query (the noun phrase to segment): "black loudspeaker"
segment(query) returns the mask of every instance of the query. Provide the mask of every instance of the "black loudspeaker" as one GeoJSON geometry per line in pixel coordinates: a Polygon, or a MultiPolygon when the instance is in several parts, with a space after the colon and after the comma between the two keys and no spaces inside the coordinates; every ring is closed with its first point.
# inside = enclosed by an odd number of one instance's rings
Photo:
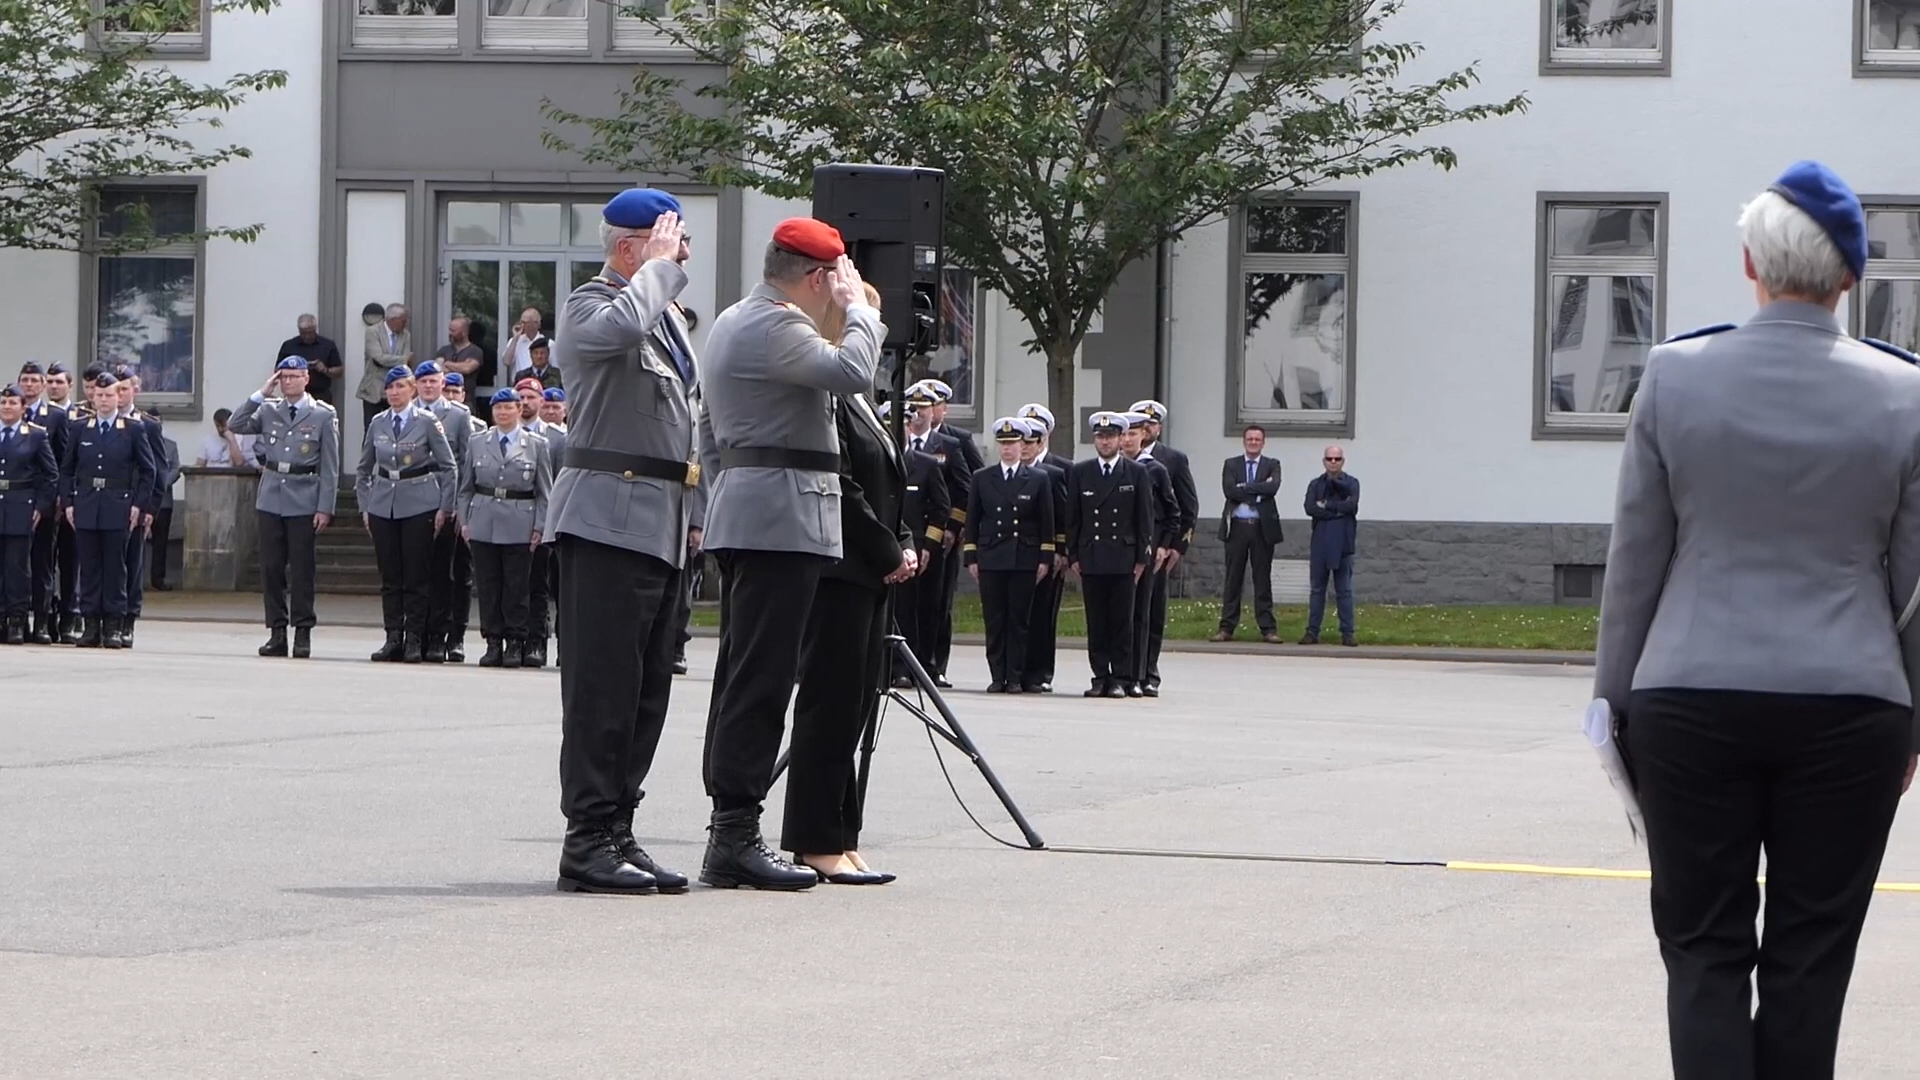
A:
{"type": "Polygon", "coordinates": [[[937,344],[940,274],[944,259],[944,172],[920,167],[837,163],[816,167],[813,179],[813,217],[837,228],[863,278],[879,291],[888,334],[884,347],[909,353],[930,353],[937,344]]]}

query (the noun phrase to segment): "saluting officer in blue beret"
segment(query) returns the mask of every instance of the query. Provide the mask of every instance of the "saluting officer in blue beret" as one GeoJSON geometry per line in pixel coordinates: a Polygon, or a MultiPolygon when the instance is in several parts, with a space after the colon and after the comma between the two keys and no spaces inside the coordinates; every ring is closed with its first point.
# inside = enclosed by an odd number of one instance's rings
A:
{"type": "Polygon", "coordinates": [[[10,385],[0,390],[0,640],[14,646],[27,641],[29,616],[33,612],[32,554],[41,522],[52,518],[58,473],[50,431],[26,419],[25,396],[19,387],[10,385]]]}
{"type": "Polygon", "coordinates": [[[1854,192],[1828,168],[1809,160],[1792,166],[1740,216],[1745,271],[1761,307],[1747,322],[1686,333],[1651,350],[1629,415],[1601,612],[1594,692],[1624,721],[1624,739],[1644,817],[1652,876],[1650,913],[1669,976],[1668,1013],[1676,1078],[1833,1077],[1843,1001],[1895,810],[1914,773],[1915,689],[1920,686],[1920,623],[1895,627],[1920,582],[1920,369],[1903,349],[1849,337],[1835,310],[1866,269],[1866,220],[1854,192]],[[1766,852],[1765,934],[1756,938],[1761,852],[1766,852]],[[1749,1002],[1757,967],[1758,1008],[1749,1002]]]}
{"type": "Polygon", "coordinates": [[[66,518],[75,530],[78,561],[79,612],[85,624],[77,643],[82,647],[123,648],[121,633],[128,608],[127,543],[142,523],[154,492],[158,469],[145,430],[120,414],[118,378],[103,370],[88,381],[91,410],[71,420],[66,457],[60,471],[66,518]]]}

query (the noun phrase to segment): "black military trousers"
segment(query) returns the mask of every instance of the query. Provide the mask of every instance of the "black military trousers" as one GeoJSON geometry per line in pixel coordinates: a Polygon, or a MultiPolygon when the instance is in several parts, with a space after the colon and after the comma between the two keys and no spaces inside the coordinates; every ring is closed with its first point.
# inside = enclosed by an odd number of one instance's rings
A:
{"type": "Polygon", "coordinates": [[[454,605],[455,587],[455,564],[460,541],[457,523],[451,520],[432,537],[427,573],[428,612],[427,621],[427,633],[434,639],[443,641],[450,636],[457,623],[466,621],[463,616],[456,620],[454,605]]]}
{"type": "Polygon", "coordinates": [[[1055,675],[1058,617],[1064,593],[1065,575],[1051,571],[1036,587],[1032,599],[1024,670],[1029,684],[1051,683],[1055,675]]]}
{"type": "MultiPolygon", "coordinates": [[[[900,633],[919,662],[931,674],[936,671],[934,646],[938,639],[937,627],[942,611],[941,603],[946,587],[946,563],[958,561],[957,554],[950,554],[937,545],[928,552],[928,565],[925,570],[895,588],[894,618],[900,633]]],[[[908,674],[903,667],[893,671],[897,678],[908,674]]]]}
{"type": "Polygon", "coordinates": [[[708,718],[703,780],[716,810],[758,809],[766,797],[784,729],[788,702],[796,682],[802,643],[818,581],[832,559],[803,553],[730,549],[712,553],[722,572],[721,631],[708,718]]]}
{"type": "Polygon", "coordinates": [[[317,622],[314,603],[316,563],[316,537],[312,515],[284,516],[257,510],[262,582],[266,625],[269,629],[284,629],[290,624],[296,628],[312,628],[317,622]]]}
{"type": "Polygon", "coordinates": [[[148,545],[145,526],[129,530],[127,543],[122,553],[125,564],[127,599],[126,614],[134,616],[141,614],[144,594],[144,572],[148,545]]]}
{"type": "Polygon", "coordinates": [[[686,654],[686,648],[692,639],[690,628],[690,618],[693,599],[692,586],[694,565],[702,556],[697,555],[689,557],[687,568],[681,576],[675,645],[675,661],[684,661],[686,654]]]}
{"type": "Polygon", "coordinates": [[[561,810],[569,822],[599,821],[634,809],[643,794],[641,786],[651,768],[669,706],[672,677],[672,631],[680,571],[656,557],[562,534],[554,547],[561,567],[560,637],[566,644],[559,663],[563,714],[560,758],[561,810]]]}
{"type": "Polygon", "coordinates": [[[1236,629],[1241,615],[1241,598],[1248,566],[1252,568],[1255,622],[1263,634],[1276,632],[1271,576],[1274,546],[1266,541],[1257,520],[1234,519],[1230,524],[1226,544],[1224,589],[1219,628],[1230,633],[1236,629]]]}
{"type": "Polygon", "coordinates": [[[1037,680],[1029,680],[1026,669],[1027,645],[1036,581],[1033,571],[1001,571],[981,570],[978,579],[986,641],[986,653],[992,682],[1010,685],[1037,685],[1037,680]]]}
{"type": "Polygon", "coordinates": [[[485,638],[524,641],[528,634],[530,572],[534,554],[527,543],[501,544],[474,542],[470,545],[474,585],[478,595],[481,632],[485,638]]]}
{"type": "Polygon", "coordinates": [[[549,636],[551,627],[558,622],[553,610],[555,598],[553,568],[558,562],[554,546],[544,544],[530,554],[528,581],[529,612],[527,626],[527,636],[534,639],[544,639],[549,636]]]}
{"type": "Polygon", "coordinates": [[[149,539],[148,566],[152,585],[158,590],[167,585],[170,540],[173,512],[170,508],[155,511],[153,527],[149,539]]]}
{"type": "Polygon", "coordinates": [[[58,583],[58,598],[53,607],[56,613],[63,610],[70,615],[77,615],[80,611],[80,600],[78,576],[79,558],[77,531],[61,517],[57,524],[56,552],[58,583]]]}
{"type": "Polygon", "coordinates": [[[831,578],[821,578],[815,592],[802,642],[780,847],[797,854],[834,854],[857,848],[862,819],[855,773],[855,747],[877,701],[882,670],[886,591],[831,578]]]}
{"type": "Polygon", "coordinates": [[[457,523],[450,522],[447,530],[454,535],[455,550],[452,571],[452,584],[449,633],[450,640],[460,638],[467,631],[472,612],[475,586],[472,549],[470,543],[460,535],[457,523]]]}
{"type": "Polygon", "coordinates": [[[1135,584],[1130,626],[1131,636],[1130,666],[1122,681],[1144,686],[1148,684],[1150,672],[1152,635],[1151,631],[1153,599],[1156,577],[1150,564],[1135,584]]]}
{"type": "Polygon", "coordinates": [[[10,618],[28,616],[39,609],[34,607],[35,598],[32,557],[37,540],[36,532],[30,531],[17,535],[0,535],[0,614],[10,618]]]}
{"type": "Polygon", "coordinates": [[[933,614],[932,630],[933,636],[930,646],[932,663],[923,662],[931,674],[944,675],[947,670],[952,644],[952,615],[959,576],[963,561],[958,548],[947,552],[941,568],[941,588],[937,595],[937,607],[933,614]]]}
{"type": "Polygon", "coordinates": [[[1132,635],[1132,615],[1135,581],[1130,574],[1083,574],[1081,581],[1086,615],[1088,651],[1093,678],[1096,683],[1123,682],[1131,678],[1132,635]]]}
{"type": "Polygon", "coordinates": [[[1153,581],[1148,628],[1147,653],[1144,667],[1146,684],[1157,688],[1161,683],[1159,666],[1168,614],[1168,601],[1170,582],[1170,571],[1161,571],[1153,576],[1153,581]]]}
{"type": "Polygon", "coordinates": [[[434,512],[396,519],[371,514],[370,525],[381,582],[383,626],[388,633],[400,632],[424,639],[429,625],[429,569],[435,537],[433,526],[434,512]]]}
{"type": "Polygon", "coordinates": [[[84,528],[75,530],[79,614],[94,617],[123,617],[128,612],[127,557],[130,529],[123,528],[102,530],[84,528]]]}
{"type": "Polygon", "coordinates": [[[63,610],[59,588],[59,562],[57,553],[62,532],[70,530],[56,513],[48,513],[32,533],[29,571],[31,593],[31,611],[38,617],[45,618],[63,610]]]}
{"type": "Polygon", "coordinates": [[[1676,1080],[1822,1080],[1832,1077],[1844,1001],[1860,936],[1896,809],[1913,738],[1911,709],[1872,698],[1672,689],[1635,691],[1629,702],[1626,740],[1647,825],[1653,925],[1667,970],[1670,1047],[1676,1080]],[[1764,937],[1755,935],[1762,894],[1756,882],[1762,849],[1766,854],[1764,937]],[[1757,972],[1758,1006],[1751,1008],[1749,981],[1757,972]]]}

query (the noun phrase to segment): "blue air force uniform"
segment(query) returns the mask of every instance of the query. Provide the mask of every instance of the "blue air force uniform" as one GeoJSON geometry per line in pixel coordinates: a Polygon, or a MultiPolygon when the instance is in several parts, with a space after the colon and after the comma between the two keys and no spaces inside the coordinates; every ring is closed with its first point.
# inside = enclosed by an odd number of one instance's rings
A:
{"type": "MultiPolygon", "coordinates": [[[[1042,573],[1050,572],[1055,545],[1053,484],[1048,474],[1017,462],[1009,465],[995,461],[973,474],[964,532],[963,557],[968,567],[977,567],[991,680],[989,692],[1038,692],[1038,683],[1026,672],[1027,642],[1034,592],[1042,573]]],[[[1020,443],[1030,434],[1029,421],[1003,417],[993,425],[997,443],[1020,443]]]]}
{"type": "MultiPolygon", "coordinates": [[[[53,513],[58,474],[51,435],[46,428],[23,419],[11,425],[0,423],[0,615],[4,620],[4,639],[7,644],[21,644],[26,640],[28,616],[34,611],[31,557],[36,537],[35,512],[44,523],[53,513]]],[[[18,397],[18,391],[10,387],[3,394],[18,397]]]]}
{"type": "Polygon", "coordinates": [[[68,410],[43,400],[27,408],[24,420],[45,430],[54,461],[56,476],[49,484],[51,504],[34,533],[30,562],[32,626],[30,639],[37,644],[48,644],[57,636],[65,609],[71,606],[71,537],[58,513],[58,467],[64,457],[68,410]],[[62,561],[67,567],[65,594],[60,587],[64,575],[60,573],[62,561]],[[63,605],[63,594],[68,603],[63,605]]]}
{"type": "MultiPolygon", "coordinates": [[[[61,468],[61,494],[72,513],[76,539],[80,614],[90,622],[79,644],[121,648],[121,622],[128,613],[127,548],[134,522],[145,513],[156,482],[157,466],[145,427],[122,416],[100,418],[89,412],[76,412],[69,421],[67,454],[61,468]]],[[[97,375],[93,385],[107,387],[118,382],[110,374],[97,375]]]]}
{"type": "Polygon", "coordinates": [[[152,523],[153,516],[167,496],[174,478],[166,467],[166,445],[159,418],[135,408],[122,413],[132,427],[137,424],[154,463],[154,475],[146,491],[137,501],[143,511],[143,525],[131,530],[125,554],[128,598],[125,623],[122,627],[123,644],[131,648],[133,620],[143,614],[144,580],[148,547],[147,529],[152,523]]]}

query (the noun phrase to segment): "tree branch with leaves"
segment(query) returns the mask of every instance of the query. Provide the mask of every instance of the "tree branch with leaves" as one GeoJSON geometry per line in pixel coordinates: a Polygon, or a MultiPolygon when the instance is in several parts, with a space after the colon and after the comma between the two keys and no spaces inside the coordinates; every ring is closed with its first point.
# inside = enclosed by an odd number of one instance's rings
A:
{"type": "Polygon", "coordinates": [[[1519,112],[1525,98],[1458,103],[1478,82],[1472,65],[1423,81],[1402,77],[1422,47],[1387,41],[1387,22],[1408,0],[722,0],[676,0],[664,15],[628,7],[707,67],[704,83],[641,68],[610,115],[586,115],[543,102],[546,145],[595,164],[796,198],[809,196],[814,167],[835,161],[920,165],[946,172],[948,257],[1006,298],[1031,330],[1026,345],[1047,357],[1050,405],[1057,416],[1072,416],[1074,357],[1103,301],[1126,268],[1197,227],[1222,219],[1251,194],[1301,191],[1412,164],[1455,165],[1455,152],[1428,139],[1438,129],[1519,112]]]}

